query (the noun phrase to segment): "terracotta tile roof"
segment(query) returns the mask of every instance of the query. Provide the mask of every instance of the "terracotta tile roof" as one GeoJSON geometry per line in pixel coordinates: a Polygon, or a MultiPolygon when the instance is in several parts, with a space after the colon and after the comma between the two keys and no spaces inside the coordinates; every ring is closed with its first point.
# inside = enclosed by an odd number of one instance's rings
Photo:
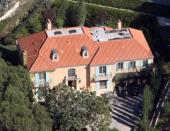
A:
{"type": "Polygon", "coordinates": [[[27,68],[30,70],[31,67],[35,61],[38,56],[39,52],[40,49],[47,37],[46,33],[44,32],[46,31],[41,31],[43,32],[35,33],[26,37],[18,38],[18,42],[21,50],[22,51],[26,50],[28,54],[28,59],[27,68]]]}
{"type": "MultiPolygon", "coordinates": [[[[129,60],[145,59],[149,58],[153,58],[153,56],[142,32],[138,30],[130,28],[129,30],[132,36],[132,39],[126,39],[114,40],[103,42],[94,42],[91,35],[90,30],[90,28],[84,27],[82,27],[84,33],[83,34],[79,34],[53,37],[47,37],[46,33],[45,31],[31,35],[30,36],[18,39],[19,45],[21,49],[22,50],[26,49],[28,53],[28,60],[27,67],[30,72],[38,72],[54,70],[59,67],[67,67],[85,65],[92,64],[90,65],[112,64],[118,61],[129,60]],[[81,49],[84,45],[89,51],[89,58],[83,59],[81,55],[80,54],[81,49]],[[50,57],[52,49],[56,49],[58,53],[59,57],[59,61],[52,61],[50,57]]],[[[102,27],[106,30],[113,30],[109,27],[102,27]]]]}
{"type": "Polygon", "coordinates": [[[96,55],[91,63],[91,65],[99,65],[108,64],[112,64],[119,61],[136,60],[142,59],[153,58],[152,52],[148,51],[140,45],[139,44],[136,40],[132,39],[127,39],[125,40],[115,40],[111,42],[111,41],[101,43],[100,46],[100,52],[102,53],[97,53],[96,55]]]}

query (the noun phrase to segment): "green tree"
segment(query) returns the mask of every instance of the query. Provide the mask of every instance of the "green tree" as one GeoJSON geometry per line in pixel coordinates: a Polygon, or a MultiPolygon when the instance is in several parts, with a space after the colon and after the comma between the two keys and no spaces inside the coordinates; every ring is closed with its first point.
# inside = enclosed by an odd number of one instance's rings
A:
{"type": "Polygon", "coordinates": [[[50,118],[49,114],[44,107],[38,104],[33,104],[32,92],[32,88],[33,86],[30,80],[28,73],[22,67],[18,66],[13,66],[9,64],[6,64],[1,58],[0,60],[0,130],[5,131],[50,131],[52,128],[52,122],[50,118]]]}
{"type": "Polygon", "coordinates": [[[28,20],[27,27],[28,28],[30,32],[38,32],[42,30],[41,16],[42,15],[36,12],[32,15],[34,16],[32,17],[28,20]]]}
{"type": "Polygon", "coordinates": [[[153,97],[150,87],[147,85],[146,84],[144,91],[143,100],[144,98],[143,107],[143,117],[140,124],[142,125],[140,125],[142,129],[142,131],[149,131],[150,129],[149,128],[150,120],[149,122],[150,113],[152,109],[153,103],[153,97]]]}
{"type": "Polygon", "coordinates": [[[68,7],[68,0],[64,0],[60,2],[62,3],[61,4],[58,10],[57,11],[57,17],[56,21],[57,27],[63,27],[66,17],[66,11],[68,7]]]}
{"type": "Polygon", "coordinates": [[[75,24],[78,26],[83,26],[84,25],[87,13],[86,8],[84,1],[85,0],[79,0],[77,3],[76,7],[77,7],[76,13],[74,17],[75,17],[75,24]]]}
{"type": "Polygon", "coordinates": [[[86,127],[87,125],[91,127],[92,129],[96,129],[100,127],[101,126],[108,124],[110,119],[110,114],[109,107],[108,107],[106,99],[97,96],[93,93],[85,91],[76,91],[73,89],[64,85],[60,85],[49,91],[48,92],[46,95],[45,100],[46,105],[54,121],[55,128],[60,130],[61,131],[67,131],[72,128],[75,129],[79,130],[86,127]]]}

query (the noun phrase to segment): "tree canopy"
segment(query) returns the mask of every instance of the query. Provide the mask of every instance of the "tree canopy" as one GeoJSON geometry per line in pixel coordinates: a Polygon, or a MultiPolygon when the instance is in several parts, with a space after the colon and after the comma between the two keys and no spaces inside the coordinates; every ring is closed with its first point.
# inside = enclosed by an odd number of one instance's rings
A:
{"type": "Polygon", "coordinates": [[[107,102],[105,98],[96,96],[95,93],[93,93],[86,91],[76,91],[73,89],[64,85],[60,85],[50,90],[52,91],[44,91],[46,92],[45,99],[45,103],[47,107],[50,114],[54,121],[55,129],[58,129],[62,131],[67,131],[71,129],[75,129],[79,130],[84,128],[87,126],[91,127],[92,129],[96,129],[103,125],[107,125],[109,123],[110,117],[110,113],[109,108],[107,104],[107,102]]]}
{"type": "Polygon", "coordinates": [[[21,131],[47,131],[51,130],[52,124],[49,114],[44,107],[37,103],[33,104],[32,93],[32,88],[33,86],[29,78],[28,74],[22,67],[18,66],[19,67],[11,66],[10,64],[6,64],[1,58],[0,61],[0,130],[6,131],[4,130],[21,131]]]}

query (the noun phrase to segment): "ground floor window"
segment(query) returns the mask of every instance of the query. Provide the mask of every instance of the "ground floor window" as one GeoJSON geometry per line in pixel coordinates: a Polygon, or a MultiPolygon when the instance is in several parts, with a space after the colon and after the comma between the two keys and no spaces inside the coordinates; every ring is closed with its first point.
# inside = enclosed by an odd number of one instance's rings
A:
{"type": "Polygon", "coordinates": [[[99,84],[100,89],[106,89],[107,87],[107,81],[100,81],[99,84]]]}

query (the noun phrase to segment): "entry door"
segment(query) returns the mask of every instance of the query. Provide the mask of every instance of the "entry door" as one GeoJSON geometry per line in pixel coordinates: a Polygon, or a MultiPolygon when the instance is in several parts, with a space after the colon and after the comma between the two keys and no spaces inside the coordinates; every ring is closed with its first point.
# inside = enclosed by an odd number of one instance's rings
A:
{"type": "Polygon", "coordinates": [[[76,80],[72,81],[68,81],[68,86],[73,87],[76,89],[76,84],[77,86],[76,81],[76,80]]]}

